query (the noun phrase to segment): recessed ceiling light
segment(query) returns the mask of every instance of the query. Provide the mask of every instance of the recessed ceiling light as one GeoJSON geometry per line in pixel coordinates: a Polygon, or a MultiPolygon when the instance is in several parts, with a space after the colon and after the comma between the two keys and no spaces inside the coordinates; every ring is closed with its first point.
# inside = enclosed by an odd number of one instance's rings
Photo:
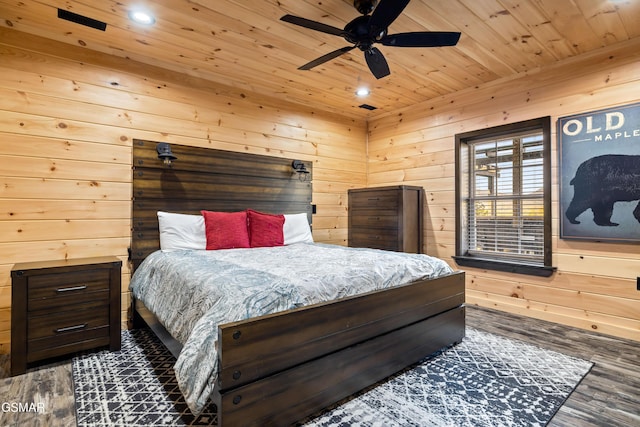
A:
{"type": "Polygon", "coordinates": [[[360,97],[368,96],[370,94],[370,90],[368,88],[362,87],[360,88],[358,88],[356,92],[356,95],[360,97]]]}
{"type": "Polygon", "coordinates": [[[139,9],[129,11],[129,18],[135,22],[139,24],[146,25],[151,25],[155,23],[155,18],[149,12],[139,9]]]}

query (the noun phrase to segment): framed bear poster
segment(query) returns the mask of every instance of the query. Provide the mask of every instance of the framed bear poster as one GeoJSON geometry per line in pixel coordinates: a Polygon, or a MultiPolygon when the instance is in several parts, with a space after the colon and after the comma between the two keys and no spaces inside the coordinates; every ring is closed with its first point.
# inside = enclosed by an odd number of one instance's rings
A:
{"type": "Polygon", "coordinates": [[[560,237],[564,239],[580,239],[598,241],[640,241],[640,103],[559,118],[557,124],[559,163],[559,179],[560,237]]]}

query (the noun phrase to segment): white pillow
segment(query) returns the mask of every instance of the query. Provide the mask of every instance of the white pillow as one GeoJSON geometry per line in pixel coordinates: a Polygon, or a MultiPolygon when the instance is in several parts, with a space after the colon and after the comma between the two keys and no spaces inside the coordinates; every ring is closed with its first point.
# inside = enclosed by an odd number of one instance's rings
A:
{"type": "Polygon", "coordinates": [[[313,239],[306,213],[301,213],[297,214],[284,214],[285,220],[283,227],[284,241],[284,245],[289,245],[295,243],[304,242],[313,243],[313,239]]]}
{"type": "Polygon", "coordinates": [[[184,249],[206,250],[206,238],[204,218],[200,215],[193,215],[173,213],[157,211],[160,235],[160,247],[163,251],[186,250],[184,249]]]}

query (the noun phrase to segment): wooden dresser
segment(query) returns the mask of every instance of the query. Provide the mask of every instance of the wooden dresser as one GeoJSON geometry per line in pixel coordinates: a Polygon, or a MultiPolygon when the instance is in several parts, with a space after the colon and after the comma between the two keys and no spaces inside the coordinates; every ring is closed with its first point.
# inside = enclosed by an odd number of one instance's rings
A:
{"type": "Polygon", "coordinates": [[[25,372],[28,364],[50,358],[109,345],[111,351],[119,350],[121,345],[121,261],[115,257],[103,257],[15,264],[11,272],[12,283],[11,374],[18,375],[25,372]]]}
{"type": "Polygon", "coordinates": [[[350,247],[365,247],[414,253],[422,253],[423,241],[423,216],[424,192],[421,187],[404,186],[376,187],[349,190],[348,195],[349,210],[348,239],[350,247]]]}

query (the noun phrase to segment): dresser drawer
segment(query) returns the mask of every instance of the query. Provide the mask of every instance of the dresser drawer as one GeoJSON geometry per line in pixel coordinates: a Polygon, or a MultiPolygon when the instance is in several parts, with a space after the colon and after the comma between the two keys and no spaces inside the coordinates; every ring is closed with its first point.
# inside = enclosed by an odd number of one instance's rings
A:
{"type": "Polygon", "coordinates": [[[382,212],[371,212],[370,214],[364,215],[359,213],[357,214],[354,213],[351,218],[351,227],[354,229],[382,228],[396,230],[398,229],[398,215],[382,215],[382,212]]]}
{"type": "Polygon", "coordinates": [[[364,192],[355,192],[349,194],[349,204],[353,209],[364,208],[372,208],[395,209],[397,208],[400,199],[398,193],[394,191],[368,191],[364,192]]]}
{"type": "Polygon", "coordinates": [[[372,237],[372,238],[356,240],[357,241],[350,242],[350,247],[361,247],[366,248],[379,249],[391,251],[398,251],[398,245],[396,241],[391,241],[383,239],[372,237]]]}
{"type": "Polygon", "coordinates": [[[375,229],[357,228],[352,228],[350,242],[350,246],[355,247],[367,247],[379,249],[397,250],[398,244],[398,238],[396,230],[375,229]]]}

